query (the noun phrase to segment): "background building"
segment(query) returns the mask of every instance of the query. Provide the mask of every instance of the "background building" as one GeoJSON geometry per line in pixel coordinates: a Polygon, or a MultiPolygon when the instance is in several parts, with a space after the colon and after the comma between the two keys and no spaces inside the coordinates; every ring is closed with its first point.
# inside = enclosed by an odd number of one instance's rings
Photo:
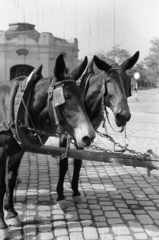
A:
{"type": "Polygon", "coordinates": [[[0,31],[0,82],[9,81],[17,76],[24,75],[29,75],[32,70],[42,64],[43,65],[43,69],[42,73],[44,77],[47,77],[53,75],[53,72],[55,61],[58,55],[62,53],[64,54],[67,67],[71,70],[75,68],[78,64],[78,40],[74,38],[73,41],[68,41],[62,38],[54,37],[52,33],[46,32],[39,33],[35,28],[35,25],[27,23],[13,23],[9,25],[9,29],[5,31],[0,31]]]}

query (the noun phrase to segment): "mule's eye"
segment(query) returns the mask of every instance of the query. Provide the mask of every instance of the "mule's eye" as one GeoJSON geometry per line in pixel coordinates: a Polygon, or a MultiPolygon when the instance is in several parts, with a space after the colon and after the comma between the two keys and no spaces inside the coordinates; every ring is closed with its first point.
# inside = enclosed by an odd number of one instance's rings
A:
{"type": "Polygon", "coordinates": [[[71,95],[69,94],[65,94],[65,98],[66,100],[71,99],[71,95]]]}
{"type": "Polygon", "coordinates": [[[113,100],[114,96],[113,98],[113,95],[109,95],[109,99],[112,100],[113,100]]]}

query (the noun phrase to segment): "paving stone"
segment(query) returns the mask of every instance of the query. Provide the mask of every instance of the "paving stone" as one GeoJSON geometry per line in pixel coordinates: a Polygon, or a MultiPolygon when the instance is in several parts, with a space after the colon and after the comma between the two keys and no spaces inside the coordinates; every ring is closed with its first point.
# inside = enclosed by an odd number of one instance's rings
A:
{"type": "Polygon", "coordinates": [[[120,217],[119,213],[116,211],[112,211],[108,212],[105,212],[105,216],[108,218],[116,218],[120,217]]]}
{"type": "Polygon", "coordinates": [[[68,234],[68,232],[66,228],[56,228],[54,231],[55,238],[56,237],[63,236],[67,236],[68,234]]]}
{"type": "Polygon", "coordinates": [[[70,233],[71,232],[81,232],[82,230],[82,228],[79,222],[68,222],[67,225],[70,233]]]}
{"type": "Polygon", "coordinates": [[[56,240],[67,240],[71,239],[67,236],[59,236],[61,237],[57,237],[56,240]]]}
{"type": "Polygon", "coordinates": [[[158,236],[159,238],[159,228],[153,225],[146,225],[144,226],[146,233],[149,235],[147,236],[153,237],[157,237],[158,236]]]}
{"type": "Polygon", "coordinates": [[[80,219],[87,220],[92,219],[92,216],[88,214],[80,214],[79,217],[80,219]]]}
{"type": "Polygon", "coordinates": [[[99,217],[94,217],[94,220],[97,221],[105,221],[106,223],[106,219],[105,216],[97,216],[99,217]]]}
{"type": "Polygon", "coordinates": [[[115,207],[113,206],[102,206],[102,210],[105,211],[111,211],[115,210],[115,207]]]}
{"type": "Polygon", "coordinates": [[[143,232],[144,230],[142,226],[138,223],[134,221],[129,221],[128,223],[130,227],[130,229],[134,232],[143,232]]]}
{"type": "Polygon", "coordinates": [[[115,206],[119,208],[127,208],[128,207],[125,203],[121,203],[117,202],[119,203],[115,203],[115,206]]]}
{"type": "Polygon", "coordinates": [[[136,215],[136,216],[139,220],[141,224],[152,224],[153,222],[153,220],[147,215],[136,215]]]}
{"type": "Polygon", "coordinates": [[[133,237],[131,236],[125,235],[127,236],[122,235],[124,236],[115,236],[115,240],[133,240],[133,237]]]}
{"type": "Polygon", "coordinates": [[[98,204],[93,204],[89,206],[90,208],[95,210],[96,209],[101,209],[100,205],[98,204]]]}
{"type": "Polygon", "coordinates": [[[81,224],[84,228],[84,226],[89,226],[93,223],[92,220],[83,220],[82,222],[81,220],[81,224]]]}
{"type": "Polygon", "coordinates": [[[124,213],[127,214],[125,213],[130,214],[132,213],[130,209],[124,209],[126,208],[122,209],[124,208],[119,208],[119,212],[122,214],[124,213]]]}
{"type": "Polygon", "coordinates": [[[79,214],[89,214],[90,212],[90,210],[86,209],[80,209],[78,210],[79,214]]]}
{"type": "Polygon", "coordinates": [[[101,210],[92,210],[92,214],[95,216],[103,215],[103,211],[101,210]]]}
{"type": "Polygon", "coordinates": [[[97,240],[98,238],[98,234],[96,228],[92,227],[84,227],[83,231],[84,229],[83,234],[84,232],[84,238],[87,240],[91,240],[89,239],[93,240],[97,240]]]}
{"type": "Polygon", "coordinates": [[[155,204],[153,202],[147,201],[139,201],[139,204],[143,206],[153,206],[155,204]]]}
{"type": "Polygon", "coordinates": [[[110,234],[100,234],[100,240],[117,240],[115,239],[113,238],[115,237],[110,234]]]}
{"type": "Polygon", "coordinates": [[[98,227],[96,228],[101,227],[106,227],[107,225],[107,223],[105,222],[100,221],[102,222],[97,222],[94,224],[98,227]]]}
{"type": "Polygon", "coordinates": [[[106,234],[105,235],[110,232],[110,229],[107,227],[98,227],[97,229],[100,235],[102,234],[106,234]]]}
{"type": "Polygon", "coordinates": [[[28,224],[30,225],[26,225],[23,227],[23,231],[25,235],[35,235],[36,233],[36,226],[34,225],[28,224]]]}
{"type": "Polygon", "coordinates": [[[47,232],[49,233],[39,233],[38,236],[38,240],[53,240],[54,238],[53,233],[51,232],[47,232]]]}
{"type": "MultiPolygon", "coordinates": [[[[74,239],[80,240],[84,240],[83,234],[80,232],[72,232],[74,233],[70,233],[70,240],[76,240],[74,239]]],[[[60,238],[59,240],[61,240],[60,238]]]]}
{"type": "Polygon", "coordinates": [[[122,217],[126,220],[132,220],[136,218],[131,214],[122,214],[122,217]]]}
{"type": "Polygon", "coordinates": [[[69,221],[73,221],[78,220],[78,217],[77,212],[73,211],[74,212],[70,212],[66,214],[65,218],[69,221]]]}
{"type": "Polygon", "coordinates": [[[153,219],[159,220],[159,212],[157,211],[148,211],[149,214],[152,218],[153,219]]]}
{"type": "Polygon", "coordinates": [[[123,198],[127,200],[131,200],[134,199],[133,195],[129,193],[121,193],[123,198]]]}
{"type": "Polygon", "coordinates": [[[130,232],[127,226],[125,226],[122,224],[116,224],[118,225],[113,225],[111,226],[113,233],[114,231],[115,236],[118,235],[116,236],[121,235],[129,235],[130,233],[130,232]]]}
{"type": "Polygon", "coordinates": [[[61,220],[65,219],[64,218],[64,215],[53,215],[53,217],[52,217],[54,221],[61,220]]]}
{"type": "Polygon", "coordinates": [[[107,221],[110,225],[123,223],[123,220],[120,218],[110,218],[108,219],[107,220],[107,221]]]}
{"type": "Polygon", "coordinates": [[[39,232],[50,232],[52,229],[52,224],[42,224],[44,225],[39,225],[38,228],[39,232]]]}
{"type": "Polygon", "coordinates": [[[53,221],[53,224],[54,228],[65,228],[66,224],[66,222],[64,221],[53,221]]]}
{"type": "Polygon", "coordinates": [[[52,214],[59,215],[63,215],[64,213],[65,212],[61,209],[56,209],[52,211],[52,214]]]}
{"type": "Polygon", "coordinates": [[[148,239],[148,238],[147,234],[142,232],[143,233],[135,233],[134,236],[135,236],[137,240],[141,240],[148,239]]]}

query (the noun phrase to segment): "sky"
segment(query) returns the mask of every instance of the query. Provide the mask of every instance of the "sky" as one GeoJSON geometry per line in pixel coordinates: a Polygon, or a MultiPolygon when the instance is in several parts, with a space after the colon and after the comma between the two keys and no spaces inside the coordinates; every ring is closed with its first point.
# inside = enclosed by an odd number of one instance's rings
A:
{"type": "Polygon", "coordinates": [[[7,30],[9,27],[9,23],[22,22],[36,24],[35,29],[40,32],[49,32],[58,37],[69,39],[77,38],[79,46],[79,60],[86,56],[90,57],[100,51],[109,52],[117,43],[122,48],[127,50],[132,56],[136,51],[140,51],[139,63],[148,55],[151,45],[150,41],[154,38],[159,38],[159,0],[0,0],[0,30],[7,30]]]}

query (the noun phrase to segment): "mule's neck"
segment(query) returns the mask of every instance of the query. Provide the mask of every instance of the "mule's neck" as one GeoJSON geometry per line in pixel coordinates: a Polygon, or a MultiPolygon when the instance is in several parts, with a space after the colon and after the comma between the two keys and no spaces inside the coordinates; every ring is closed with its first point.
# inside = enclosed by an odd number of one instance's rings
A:
{"type": "Polygon", "coordinates": [[[92,75],[89,80],[85,96],[85,105],[87,113],[91,121],[94,128],[98,128],[102,121],[102,103],[101,105],[102,97],[103,77],[103,73],[101,73],[97,75],[96,74],[92,75]]]}
{"type": "Polygon", "coordinates": [[[51,83],[51,79],[49,77],[48,79],[44,79],[40,80],[39,81],[34,88],[34,89],[32,93],[30,108],[30,111],[34,119],[34,121],[38,123],[39,119],[45,121],[49,119],[48,110],[48,90],[51,83]]]}

